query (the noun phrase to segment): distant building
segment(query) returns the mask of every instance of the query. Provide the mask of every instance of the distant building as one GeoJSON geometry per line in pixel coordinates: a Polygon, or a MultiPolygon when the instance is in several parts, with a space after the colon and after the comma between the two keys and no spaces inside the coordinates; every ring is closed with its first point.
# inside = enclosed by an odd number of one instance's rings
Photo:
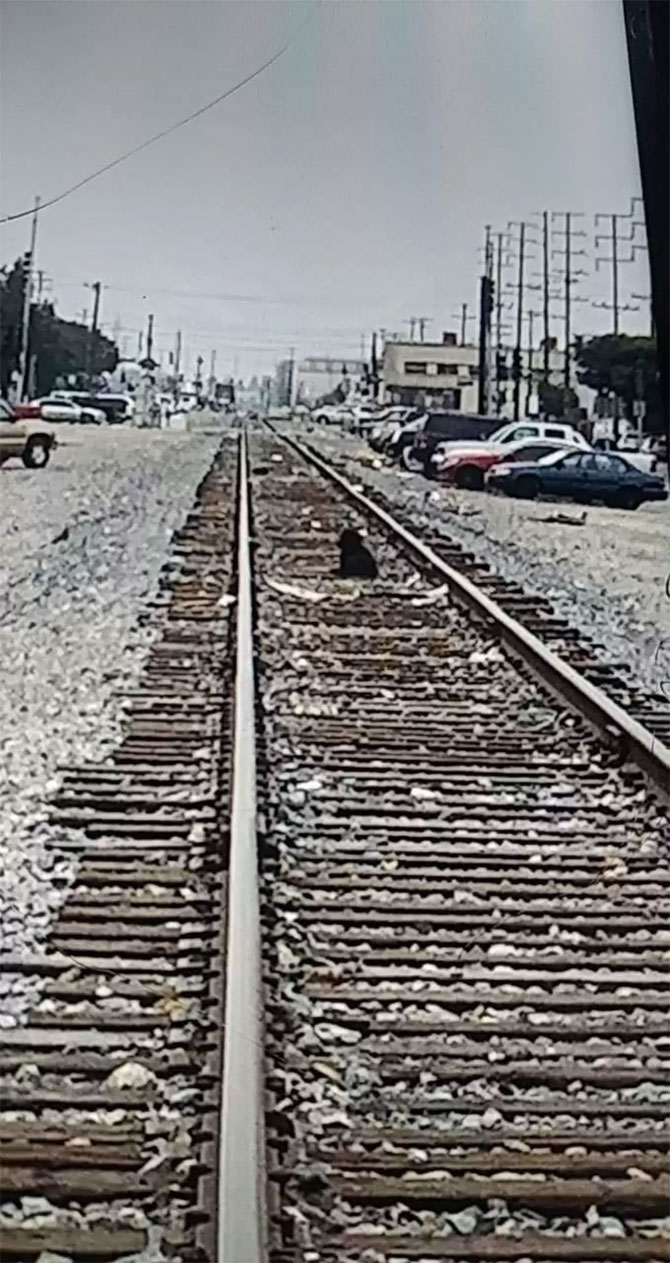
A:
{"type": "Polygon", "coordinates": [[[293,367],[293,376],[290,402],[312,404],[339,390],[346,396],[350,394],[359,392],[366,382],[368,365],[361,359],[309,357],[295,363],[293,367]]]}
{"type": "MultiPolygon", "coordinates": [[[[478,413],[479,347],[472,345],[458,345],[454,334],[444,334],[440,343],[393,340],[385,342],[381,370],[381,398],[384,403],[411,406],[432,406],[472,414],[478,413]]],[[[532,415],[538,412],[538,387],[543,378],[543,352],[537,348],[533,353],[532,377],[529,382],[527,349],[521,352],[522,381],[520,406],[522,415],[532,415]]],[[[499,415],[512,418],[513,412],[512,351],[505,347],[501,352],[499,389],[501,400],[499,415]]],[[[549,360],[551,385],[562,386],[564,379],[564,355],[552,347],[549,360]]],[[[494,390],[496,373],[494,352],[493,362],[494,390]]]]}

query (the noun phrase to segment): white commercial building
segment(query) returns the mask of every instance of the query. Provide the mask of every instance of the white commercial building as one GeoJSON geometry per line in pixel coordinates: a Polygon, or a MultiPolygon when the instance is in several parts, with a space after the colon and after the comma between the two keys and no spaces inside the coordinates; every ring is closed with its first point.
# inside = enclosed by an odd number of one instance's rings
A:
{"type": "MultiPolygon", "coordinates": [[[[457,345],[454,335],[445,334],[441,343],[392,340],[385,343],[381,371],[382,401],[389,404],[442,407],[450,411],[477,414],[479,387],[479,347],[472,345],[457,345]]],[[[537,348],[532,354],[531,372],[527,349],[521,352],[520,415],[535,415],[538,410],[538,387],[543,379],[543,351],[537,348]]],[[[499,378],[497,382],[495,351],[492,358],[493,395],[489,411],[508,418],[513,416],[512,352],[508,347],[501,351],[499,378]],[[497,389],[500,396],[500,408],[495,408],[493,401],[497,389]]],[[[552,348],[549,355],[549,381],[558,388],[564,384],[564,353],[552,348]]]]}
{"type": "Polygon", "coordinates": [[[366,380],[367,365],[364,360],[341,357],[308,357],[295,363],[293,367],[291,389],[291,404],[300,403],[313,404],[340,389],[345,397],[352,393],[357,393],[366,380]]]}

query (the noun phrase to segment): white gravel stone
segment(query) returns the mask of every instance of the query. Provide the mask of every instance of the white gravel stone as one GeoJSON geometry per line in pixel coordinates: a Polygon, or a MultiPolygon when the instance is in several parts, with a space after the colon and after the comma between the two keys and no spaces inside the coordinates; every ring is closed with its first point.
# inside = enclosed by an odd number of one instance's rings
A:
{"type": "MultiPolygon", "coordinates": [[[[0,655],[4,682],[0,695],[0,794],[3,804],[0,837],[3,859],[0,910],[6,955],[40,954],[51,919],[65,896],[74,869],[70,856],[57,861],[47,844],[65,835],[47,823],[47,799],[57,790],[59,766],[104,758],[119,741],[123,709],[118,693],[135,685],[153,633],[137,624],[139,613],[156,591],[159,572],[168,555],[172,532],[182,524],[219,443],[214,436],[123,428],[85,429],[61,426],[58,432],[59,446],[45,471],[30,471],[8,464],[1,469],[2,531],[0,538],[0,655]],[[66,526],[68,537],[55,542],[66,526]]],[[[24,1012],[35,996],[30,987],[13,998],[13,1013],[24,1012]]]]}

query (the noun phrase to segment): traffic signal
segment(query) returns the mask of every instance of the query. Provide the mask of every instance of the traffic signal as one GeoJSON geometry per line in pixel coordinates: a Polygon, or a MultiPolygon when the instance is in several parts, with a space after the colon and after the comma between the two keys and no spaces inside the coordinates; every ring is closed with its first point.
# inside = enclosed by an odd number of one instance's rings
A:
{"type": "Polygon", "coordinates": [[[519,348],[515,346],[512,357],[512,377],[515,382],[520,380],[521,376],[521,356],[519,348]]]}
{"type": "Polygon", "coordinates": [[[508,379],[508,370],[506,356],[499,351],[496,356],[496,378],[498,382],[506,382],[508,379]]]}

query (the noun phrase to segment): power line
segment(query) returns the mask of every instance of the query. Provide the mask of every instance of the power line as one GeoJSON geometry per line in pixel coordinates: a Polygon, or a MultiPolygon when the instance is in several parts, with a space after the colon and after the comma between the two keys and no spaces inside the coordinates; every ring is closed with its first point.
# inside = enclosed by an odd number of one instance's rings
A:
{"type": "MultiPolygon", "coordinates": [[[[224,92],[198,109],[102,166],[74,184],[60,194],[41,203],[40,210],[42,211],[60,202],[73,193],[100,176],[201,116],[231,96],[267,70],[285,54],[293,41],[288,41],[264,63],[224,92]]],[[[0,217],[0,224],[19,220],[33,214],[33,207],[16,213],[0,217]]],[[[321,0],[316,7],[320,7],[321,0]]]]}

